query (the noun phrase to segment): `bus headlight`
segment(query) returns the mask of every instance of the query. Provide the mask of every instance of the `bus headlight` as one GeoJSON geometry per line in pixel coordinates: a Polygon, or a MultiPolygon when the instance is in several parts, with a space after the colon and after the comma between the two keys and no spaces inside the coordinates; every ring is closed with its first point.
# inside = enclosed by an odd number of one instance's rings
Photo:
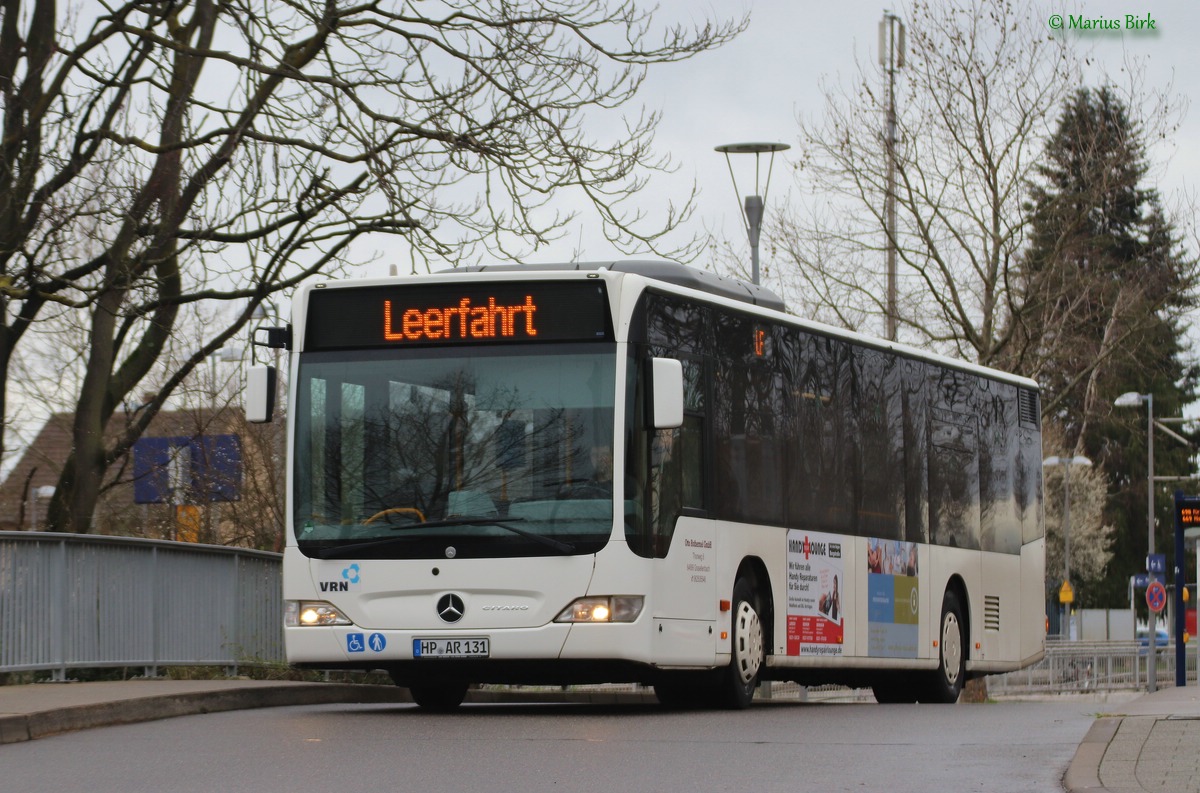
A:
{"type": "Polygon", "coordinates": [[[555,622],[582,623],[631,622],[636,620],[642,611],[644,600],[643,596],[595,596],[580,598],[573,602],[556,617],[555,622]]]}
{"type": "Polygon", "coordinates": [[[346,616],[330,603],[319,601],[287,601],[285,608],[284,622],[286,627],[351,625],[353,623],[346,616]]]}

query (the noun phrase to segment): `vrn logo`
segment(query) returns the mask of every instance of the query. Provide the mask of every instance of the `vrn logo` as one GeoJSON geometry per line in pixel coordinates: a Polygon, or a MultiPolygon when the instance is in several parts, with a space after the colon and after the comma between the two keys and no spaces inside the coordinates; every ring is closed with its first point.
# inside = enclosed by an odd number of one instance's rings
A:
{"type": "Polygon", "coordinates": [[[357,585],[361,580],[359,564],[355,563],[343,569],[339,580],[319,582],[319,587],[321,592],[346,592],[350,591],[352,585],[357,585]]]}

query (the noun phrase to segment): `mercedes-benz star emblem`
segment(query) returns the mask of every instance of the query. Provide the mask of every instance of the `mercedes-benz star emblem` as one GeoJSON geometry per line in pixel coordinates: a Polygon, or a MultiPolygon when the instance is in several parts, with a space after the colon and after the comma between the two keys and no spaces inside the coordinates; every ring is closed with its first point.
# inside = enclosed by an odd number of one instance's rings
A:
{"type": "Polygon", "coordinates": [[[450,623],[454,623],[460,620],[463,616],[465,609],[464,603],[460,597],[454,594],[446,594],[439,599],[437,603],[437,612],[440,618],[445,622],[450,623]]]}

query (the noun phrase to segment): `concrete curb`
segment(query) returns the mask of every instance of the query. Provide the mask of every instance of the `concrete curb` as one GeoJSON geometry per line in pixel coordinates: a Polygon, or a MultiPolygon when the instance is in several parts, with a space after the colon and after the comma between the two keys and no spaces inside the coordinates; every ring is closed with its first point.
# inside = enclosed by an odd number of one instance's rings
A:
{"type": "Polygon", "coordinates": [[[1064,788],[1071,793],[1085,793],[1104,790],[1099,778],[1099,771],[1105,752],[1123,721],[1122,717],[1103,717],[1096,720],[1078,747],[1063,780],[1064,788]]]}
{"type": "Polygon", "coordinates": [[[410,702],[407,690],[389,686],[311,683],[275,686],[155,695],[20,714],[0,714],[0,744],[26,741],[77,730],[230,710],[346,702],[367,703],[410,702]]]}
{"type": "MultiPolygon", "coordinates": [[[[411,696],[406,688],[382,685],[281,682],[276,684],[234,684],[231,688],[197,691],[185,691],[134,696],[84,704],[54,706],[17,713],[0,713],[0,744],[22,742],[84,729],[243,709],[341,703],[377,704],[384,703],[412,703],[411,696]]],[[[487,690],[470,690],[465,701],[476,703],[565,703],[600,705],[653,703],[657,701],[652,693],[548,690],[522,692],[487,690]]]]}

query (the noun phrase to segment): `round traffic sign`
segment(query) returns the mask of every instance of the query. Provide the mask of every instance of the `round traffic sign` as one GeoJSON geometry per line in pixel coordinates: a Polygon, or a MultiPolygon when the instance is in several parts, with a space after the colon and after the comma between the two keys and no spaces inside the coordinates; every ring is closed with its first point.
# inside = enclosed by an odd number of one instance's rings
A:
{"type": "Polygon", "coordinates": [[[1146,594],[1146,601],[1150,609],[1156,613],[1160,612],[1165,608],[1167,597],[1166,590],[1162,582],[1154,581],[1149,584],[1146,594]]]}

